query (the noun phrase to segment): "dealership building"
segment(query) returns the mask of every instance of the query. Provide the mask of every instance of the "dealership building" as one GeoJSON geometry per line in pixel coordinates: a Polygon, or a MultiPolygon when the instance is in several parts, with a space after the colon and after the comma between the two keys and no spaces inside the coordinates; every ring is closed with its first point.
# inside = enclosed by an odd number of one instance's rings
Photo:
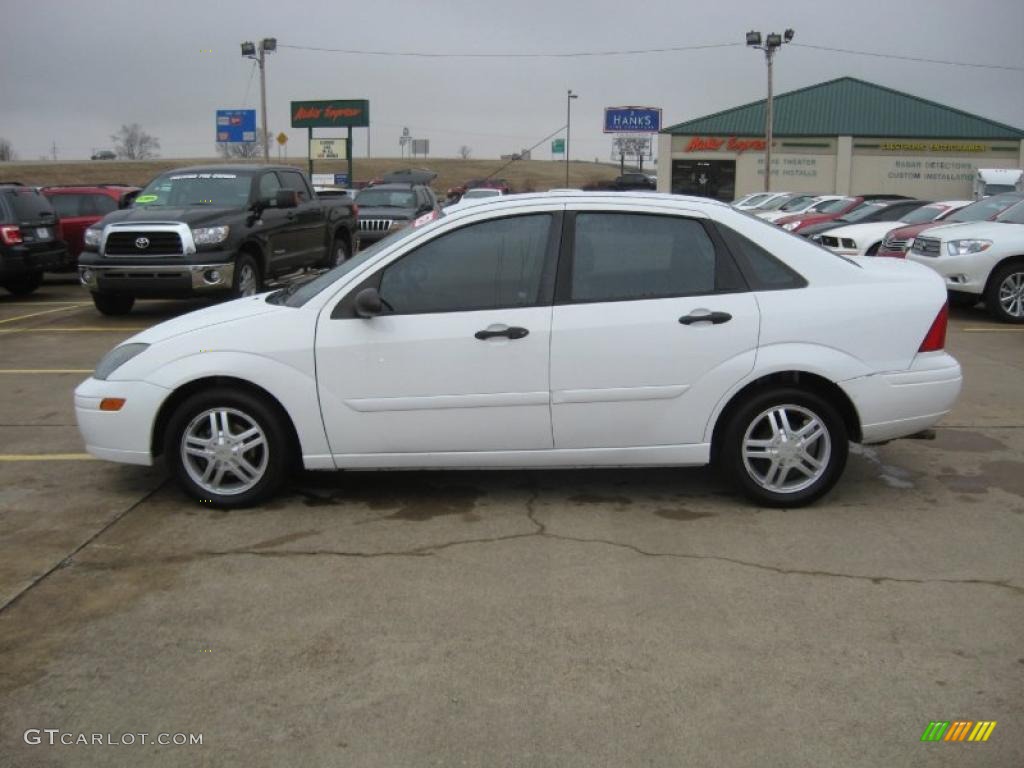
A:
{"type": "MultiPolygon", "coordinates": [[[[845,77],[775,96],[774,103],[774,130],[771,161],[771,186],[772,190],[831,194],[890,193],[932,200],[971,198],[977,168],[1024,168],[1024,130],[855,78],[845,77]]],[[[658,138],[658,191],[707,196],[727,201],[764,188],[765,144],[765,100],[760,101],[663,128],[658,138]]]]}

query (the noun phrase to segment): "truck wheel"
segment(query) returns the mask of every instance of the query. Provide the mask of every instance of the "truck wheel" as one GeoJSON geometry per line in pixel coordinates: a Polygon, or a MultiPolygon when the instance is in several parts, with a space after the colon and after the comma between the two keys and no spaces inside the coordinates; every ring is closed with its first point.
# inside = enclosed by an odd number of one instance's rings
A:
{"type": "Polygon", "coordinates": [[[777,388],[754,395],[741,404],[729,420],[722,435],[723,443],[718,459],[726,473],[752,501],[768,507],[798,507],[811,503],[829,491],[842,474],[848,455],[848,436],[843,420],[833,406],[815,393],[794,388],[777,388]]]}
{"type": "Polygon", "coordinates": [[[329,269],[333,268],[342,264],[351,257],[350,248],[343,237],[336,233],[332,239],[331,246],[326,258],[321,264],[322,267],[329,269]]]}
{"type": "Polygon", "coordinates": [[[248,254],[240,254],[236,260],[232,290],[233,297],[238,298],[256,295],[262,289],[262,281],[259,267],[253,257],[248,254]]]}
{"type": "Polygon", "coordinates": [[[184,490],[193,498],[224,508],[236,508],[255,504],[273,495],[286,481],[294,454],[284,415],[264,398],[248,392],[224,387],[213,387],[193,394],[177,407],[168,423],[164,451],[170,470],[184,490]]]}
{"type": "Polygon", "coordinates": [[[1024,323],[1024,262],[1018,261],[1003,265],[996,270],[990,278],[984,296],[985,306],[995,318],[1003,322],[1018,324],[1024,323]]]}
{"type": "Polygon", "coordinates": [[[15,296],[24,296],[30,294],[39,288],[43,281],[43,272],[34,272],[7,279],[3,283],[3,287],[15,296]]]}
{"type": "Polygon", "coordinates": [[[120,316],[128,314],[132,310],[135,300],[134,296],[128,296],[116,294],[111,294],[93,293],[92,296],[96,309],[101,313],[108,316],[120,316]]]}

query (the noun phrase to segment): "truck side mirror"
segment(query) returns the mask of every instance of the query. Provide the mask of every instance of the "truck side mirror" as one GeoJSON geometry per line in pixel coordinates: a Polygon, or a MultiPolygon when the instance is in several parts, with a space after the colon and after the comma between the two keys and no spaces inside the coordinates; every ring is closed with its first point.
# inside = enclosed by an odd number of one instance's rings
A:
{"type": "Polygon", "coordinates": [[[295,191],[287,189],[278,189],[274,199],[276,207],[281,209],[294,208],[298,206],[297,195],[295,191]]]}

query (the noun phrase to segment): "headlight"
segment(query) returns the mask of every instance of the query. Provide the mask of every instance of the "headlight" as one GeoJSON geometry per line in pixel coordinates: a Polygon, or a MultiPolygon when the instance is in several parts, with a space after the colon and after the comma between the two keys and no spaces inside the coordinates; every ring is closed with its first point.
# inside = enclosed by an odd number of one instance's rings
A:
{"type": "Polygon", "coordinates": [[[907,252],[911,250],[916,239],[912,237],[907,240],[905,245],[903,251],[907,252]]]}
{"type": "Polygon", "coordinates": [[[406,227],[410,224],[410,220],[402,220],[396,219],[392,221],[388,231],[395,231],[406,227]]]}
{"type": "Polygon", "coordinates": [[[801,225],[801,221],[797,220],[797,221],[790,222],[783,225],[782,224],[782,228],[787,231],[793,231],[801,225]]]}
{"type": "Polygon", "coordinates": [[[947,251],[949,255],[954,256],[968,255],[981,252],[987,249],[992,245],[992,241],[988,240],[971,239],[949,241],[947,244],[947,251]]]}
{"type": "Polygon", "coordinates": [[[855,240],[848,238],[842,238],[840,241],[841,246],[844,248],[856,250],[857,246],[855,240]]]}
{"type": "Polygon", "coordinates": [[[89,227],[84,232],[84,244],[86,247],[99,248],[102,231],[102,229],[100,228],[89,227]]]}
{"type": "Polygon", "coordinates": [[[105,355],[96,366],[93,377],[99,380],[105,380],[121,366],[148,348],[149,344],[141,343],[129,343],[116,347],[105,355]]]}
{"type": "Polygon", "coordinates": [[[224,242],[228,237],[230,228],[226,225],[221,226],[202,228],[196,228],[192,230],[193,239],[196,245],[212,245],[224,242]]]}

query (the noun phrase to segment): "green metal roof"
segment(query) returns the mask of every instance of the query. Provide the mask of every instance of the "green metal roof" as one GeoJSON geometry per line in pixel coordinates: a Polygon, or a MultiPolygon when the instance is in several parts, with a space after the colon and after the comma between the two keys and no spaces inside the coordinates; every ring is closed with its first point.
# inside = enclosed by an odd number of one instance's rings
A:
{"type": "MultiPolygon", "coordinates": [[[[835,136],[912,138],[979,139],[1024,139],[1022,130],[924,99],[851,77],[844,77],[778,95],[774,100],[774,136],[782,137],[835,136]]],[[[663,129],[664,133],[683,135],[706,134],[749,136],[764,136],[765,99],[672,126],[663,129]]]]}

